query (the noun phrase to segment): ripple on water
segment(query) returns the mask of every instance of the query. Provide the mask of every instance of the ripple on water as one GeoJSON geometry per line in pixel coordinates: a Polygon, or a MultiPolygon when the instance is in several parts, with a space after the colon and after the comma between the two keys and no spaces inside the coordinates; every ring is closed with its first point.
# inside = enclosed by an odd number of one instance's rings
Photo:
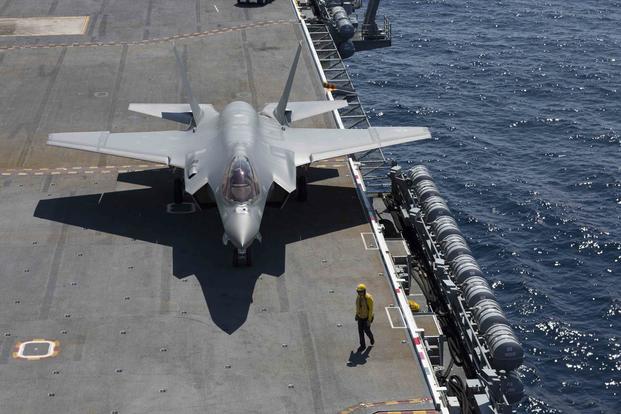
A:
{"type": "Polygon", "coordinates": [[[526,359],[520,370],[528,395],[516,410],[521,413],[598,412],[618,413],[621,376],[619,336],[621,285],[617,279],[621,271],[621,151],[621,102],[619,98],[621,38],[617,35],[621,12],[619,1],[571,0],[498,2],[442,0],[394,0],[382,3],[381,12],[390,16],[394,36],[392,48],[359,53],[348,61],[352,77],[374,125],[429,125],[435,140],[386,151],[401,163],[426,163],[449,204],[526,350],[526,359]]]}

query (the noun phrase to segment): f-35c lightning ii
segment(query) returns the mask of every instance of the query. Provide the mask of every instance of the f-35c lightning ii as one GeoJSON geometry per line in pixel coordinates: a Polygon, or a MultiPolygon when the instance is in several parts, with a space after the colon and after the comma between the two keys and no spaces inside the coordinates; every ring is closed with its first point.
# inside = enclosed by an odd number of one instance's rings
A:
{"type": "Polygon", "coordinates": [[[47,143],[51,145],[143,160],[184,169],[184,182],[175,182],[176,203],[182,201],[183,189],[193,196],[200,192],[207,193],[217,206],[224,228],[223,243],[233,245],[233,265],[251,265],[250,247],[255,239],[261,240],[260,226],[268,195],[276,190],[290,194],[295,190],[305,194],[306,181],[303,175],[298,175],[298,168],[318,161],[386,146],[430,138],[429,129],[422,127],[373,127],[366,129],[315,129],[290,127],[291,122],[337,110],[348,105],[344,100],[288,102],[302,46],[300,42],[282,94],[278,103],[268,103],[259,113],[247,102],[236,101],[228,104],[220,114],[209,104],[199,104],[191,90],[185,67],[175,47],[173,49],[189,104],[165,104],[131,103],[128,110],[185,124],[189,127],[185,130],[120,133],[106,131],[50,134],[47,143]]]}

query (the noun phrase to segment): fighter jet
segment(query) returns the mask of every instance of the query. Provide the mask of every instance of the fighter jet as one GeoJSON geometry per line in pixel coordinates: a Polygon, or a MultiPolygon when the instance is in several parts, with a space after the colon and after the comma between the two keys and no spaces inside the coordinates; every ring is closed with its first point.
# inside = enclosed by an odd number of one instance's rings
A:
{"type": "Polygon", "coordinates": [[[312,129],[291,127],[292,122],[333,111],[348,105],[344,100],[288,102],[302,46],[300,42],[278,103],[267,103],[259,113],[248,103],[239,101],[231,102],[219,113],[211,104],[199,104],[192,92],[185,67],[175,47],[173,48],[183,85],[190,104],[166,103],[131,103],[128,110],[181,123],[187,126],[185,130],[114,133],[107,131],[60,133],[50,134],[47,144],[56,146],[148,161],[183,169],[184,178],[175,182],[175,202],[181,202],[185,190],[195,200],[210,201],[217,206],[224,227],[223,243],[232,245],[234,266],[251,266],[250,247],[254,240],[261,241],[260,226],[266,202],[278,194],[290,195],[297,189],[298,198],[304,198],[306,182],[303,172],[305,166],[314,162],[376,148],[430,138],[429,129],[422,127],[374,127],[366,129],[312,129]]]}

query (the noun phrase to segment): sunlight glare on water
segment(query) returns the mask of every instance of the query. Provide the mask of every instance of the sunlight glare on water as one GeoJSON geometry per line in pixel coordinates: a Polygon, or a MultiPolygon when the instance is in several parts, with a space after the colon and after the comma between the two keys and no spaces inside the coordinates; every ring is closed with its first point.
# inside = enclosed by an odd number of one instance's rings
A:
{"type": "Polygon", "coordinates": [[[360,53],[347,61],[350,73],[373,125],[430,126],[434,140],[390,149],[389,155],[404,165],[422,163],[428,166],[459,222],[527,351],[520,372],[528,395],[516,409],[522,413],[621,413],[621,278],[621,28],[621,1],[439,1],[383,0],[378,14],[387,14],[393,25],[393,47],[360,53]]]}

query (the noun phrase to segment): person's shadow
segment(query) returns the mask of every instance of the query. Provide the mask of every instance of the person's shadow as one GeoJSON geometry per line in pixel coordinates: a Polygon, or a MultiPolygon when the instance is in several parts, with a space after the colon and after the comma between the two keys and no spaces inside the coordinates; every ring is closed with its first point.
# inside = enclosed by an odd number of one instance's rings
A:
{"type": "Polygon", "coordinates": [[[119,174],[118,181],[141,185],[147,188],[104,193],[99,193],[40,200],[34,212],[35,217],[171,247],[173,263],[172,274],[179,279],[194,275],[200,283],[210,315],[214,323],[226,333],[231,334],[245,323],[252,300],[255,284],[259,276],[265,274],[280,277],[285,271],[285,250],[287,244],[366,223],[354,188],[320,184],[315,182],[339,176],[336,169],[309,168],[308,202],[301,203],[291,200],[281,209],[267,208],[261,225],[264,242],[253,244],[253,266],[238,268],[232,267],[232,249],[222,243],[223,229],[216,207],[190,214],[168,214],[165,206],[172,201],[173,180],[176,175],[166,168],[119,174]]]}
{"type": "Polygon", "coordinates": [[[354,367],[359,365],[363,365],[366,363],[370,353],[373,347],[373,345],[363,348],[358,348],[355,352],[350,350],[350,355],[347,364],[348,367],[354,367]]]}

